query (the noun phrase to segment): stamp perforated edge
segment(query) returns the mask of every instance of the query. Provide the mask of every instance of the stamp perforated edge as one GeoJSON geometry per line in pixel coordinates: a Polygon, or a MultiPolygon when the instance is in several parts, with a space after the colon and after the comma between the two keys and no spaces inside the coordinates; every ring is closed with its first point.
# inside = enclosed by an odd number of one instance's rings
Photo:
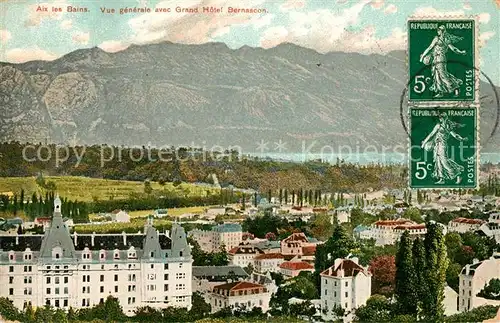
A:
{"type": "Polygon", "coordinates": [[[406,61],[407,83],[408,90],[406,95],[408,103],[416,107],[434,107],[437,105],[444,107],[462,107],[467,108],[473,106],[479,107],[480,103],[480,95],[479,91],[480,79],[480,61],[479,57],[481,44],[479,41],[479,15],[446,15],[434,14],[432,15],[421,15],[423,16],[415,15],[409,16],[406,21],[407,35],[405,38],[406,61]],[[416,20],[420,21],[425,20],[429,21],[442,20],[474,20],[474,62],[473,60],[474,68],[474,74],[475,78],[474,85],[474,101],[446,100],[441,101],[437,100],[434,101],[430,100],[410,100],[410,89],[411,77],[409,67],[409,32],[408,25],[411,20],[416,20]]]}
{"type": "Polygon", "coordinates": [[[480,106],[471,105],[466,108],[475,109],[475,133],[477,145],[475,157],[476,163],[475,162],[476,174],[476,182],[474,187],[459,188],[455,187],[445,187],[447,186],[439,187],[411,187],[411,179],[412,175],[411,170],[411,109],[439,109],[440,107],[445,108],[460,108],[458,107],[443,107],[437,104],[432,105],[434,106],[419,106],[413,105],[408,107],[408,125],[407,148],[407,168],[408,172],[407,185],[408,189],[413,190],[433,191],[436,190],[456,190],[460,189],[471,190],[478,190],[480,187],[480,153],[481,149],[480,132],[480,106]]]}

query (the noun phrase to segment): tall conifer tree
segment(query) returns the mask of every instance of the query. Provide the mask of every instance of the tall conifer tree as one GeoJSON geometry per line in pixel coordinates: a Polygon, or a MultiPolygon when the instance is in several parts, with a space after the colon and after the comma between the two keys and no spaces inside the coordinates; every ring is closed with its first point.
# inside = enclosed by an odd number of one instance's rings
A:
{"type": "Polygon", "coordinates": [[[401,314],[417,314],[417,303],[418,297],[416,289],[416,275],[413,263],[412,248],[412,242],[408,231],[405,231],[401,238],[398,251],[396,255],[396,276],[395,293],[399,308],[398,309],[401,314]]]}

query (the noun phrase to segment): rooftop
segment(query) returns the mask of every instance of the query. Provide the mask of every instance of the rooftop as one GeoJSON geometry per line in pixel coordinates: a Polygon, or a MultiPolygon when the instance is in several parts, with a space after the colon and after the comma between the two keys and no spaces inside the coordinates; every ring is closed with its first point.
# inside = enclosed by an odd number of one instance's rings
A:
{"type": "Polygon", "coordinates": [[[194,277],[202,278],[228,276],[234,275],[238,277],[248,277],[248,273],[246,273],[242,267],[238,266],[192,266],[192,272],[194,277]]]}
{"type": "Polygon", "coordinates": [[[338,267],[334,268],[335,266],[336,265],[332,266],[321,273],[322,276],[326,276],[335,277],[340,276],[340,271],[343,270],[344,272],[344,277],[351,277],[356,276],[359,272],[364,272],[364,268],[357,264],[353,261],[349,259],[344,259],[336,266],[338,267]]]}
{"type": "Polygon", "coordinates": [[[285,257],[282,254],[278,253],[269,253],[265,254],[261,254],[255,257],[254,259],[256,260],[273,259],[282,259],[285,257]]]}
{"type": "Polygon", "coordinates": [[[288,270],[307,270],[314,269],[314,265],[313,267],[311,264],[301,261],[289,261],[282,263],[280,266],[280,268],[288,270]]]}
{"type": "Polygon", "coordinates": [[[472,219],[459,217],[459,218],[454,219],[450,222],[458,223],[469,224],[478,224],[480,225],[486,223],[486,221],[479,219],[472,219]]]}
{"type": "Polygon", "coordinates": [[[220,285],[214,286],[214,290],[222,290],[235,291],[248,289],[261,288],[266,288],[262,285],[246,281],[243,281],[239,282],[233,282],[220,285]]]}

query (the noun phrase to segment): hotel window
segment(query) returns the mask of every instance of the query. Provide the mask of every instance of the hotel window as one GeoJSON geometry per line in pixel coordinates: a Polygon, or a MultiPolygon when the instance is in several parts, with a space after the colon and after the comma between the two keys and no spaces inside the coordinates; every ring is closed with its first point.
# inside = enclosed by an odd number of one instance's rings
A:
{"type": "Polygon", "coordinates": [[[60,290],[58,289],[60,288],[55,288],[55,294],[58,295],[60,290]]]}
{"type": "Polygon", "coordinates": [[[164,265],[164,270],[168,270],[169,269],[169,265],[170,264],[166,263],[164,265]]]}
{"type": "Polygon", "coordinates": [[[51,294],[51,289],[49,288],[46,289],[46,294],[51,294]]]}
{"type": "Polygon", "coordinates": [[[115,293],[118,293],[118,286],[115,286],[115,293]]]}
{"type": "Polygon", "coordinates": [[[10,276],[9,279],[9,284],[13,284],[14,281],[14,277],[10,276]]]}
{"type": "Polygon", "coordinates": [[[46,283],[49,284],[51,283],[51,277],[46,277],[46,283]]]}
{"type": "Polygon", "coordinates": [[[104,286],[100,286],[100,293],[104,293],[104,286]]]}
{"type": "Polygon", "coordinates": [[[9,266],[9,272],[14,272],[14,266],[9,266]]]}
{"type": "Polygon", "coordinates": [[[68,294],[68,287],[64,287],[64,294],[68,294]]]}
{"type": "Polygon", "coordinates": [[[114,259],[119,259],[120,258],[119,253],[120,252],[116,251],[114,253],[114,259]]]}
{"type": "Polygon", "coordinates": [[[15,289],[11,288],[9,290],[9,295],[14,295],[14,290],[15,289]]]}
{"type": "Polygon", "coordinates": [[[164,280],[168,280],[169,278],[169,274],[164,274],[164,280]]]}
{"type": "Polygon", "coordinates": [[[64,277],[64,282],[65,284],[68,283],[68,277],[64,277]]]}
{"type": "Polygon", "coordinates": [[[55,277],[55,284],[59,284],[60,282],[60,278],[59,277],[55,277]]]}
{"type": "Polygon", "coordinates": [[[154,252],[150,252],[150,258],[154,258],[154,252]]]}
{"type": "Polygon", "coordinates": [[[68,301],[69,300],[65,299],[63,301],[63,306],[66,307],[68,306],[68,301]]]}
{"type": "Polygon", "coordinates": [[[105,259],[105,253],[106,252],[102,251],[100,253],[100,258],[101,260],[105,259]]]}
{"type": "Polygon", "coordinates": [[[103,282],[104,280],[104,275],[100,275],[100,281],[103,282]]]}
{"type": "Polygon", "coordinates": [[[170,285],[166,284],[164,286],[164,291],[168,291],[169,290],[169,286],[170,285]]]}
{"type": "Polygon", "coordinates": [[[118,276],[116,273],[114,276],[114,281],[118,281],[118,276]]]}

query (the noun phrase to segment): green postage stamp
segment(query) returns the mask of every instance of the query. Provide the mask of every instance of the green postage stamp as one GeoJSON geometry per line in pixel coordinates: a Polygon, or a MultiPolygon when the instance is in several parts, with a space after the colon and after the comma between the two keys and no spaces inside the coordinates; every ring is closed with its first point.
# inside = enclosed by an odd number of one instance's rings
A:
{"type": "Polygon", "coordinates": [[[478,188],[478,162],[479,158],[478,117],[476,108],[448,108],[438,107],[432,108],[410,107],[410,116],[409,179],[409,188],[434,189],[478,188]]]}
{"type": "Polygon", "coordinates": [[[408,91],[408,100],[413,103],[428,103],[437,102],[441,105],[457,104],[464,103],[469,105],[478,103],[479,72],[478,37],[477,29],[478,25],[477,19],[461,17],[423,18],[414,17],[408,20],[408,70],[409,74],[408,91]]]}

